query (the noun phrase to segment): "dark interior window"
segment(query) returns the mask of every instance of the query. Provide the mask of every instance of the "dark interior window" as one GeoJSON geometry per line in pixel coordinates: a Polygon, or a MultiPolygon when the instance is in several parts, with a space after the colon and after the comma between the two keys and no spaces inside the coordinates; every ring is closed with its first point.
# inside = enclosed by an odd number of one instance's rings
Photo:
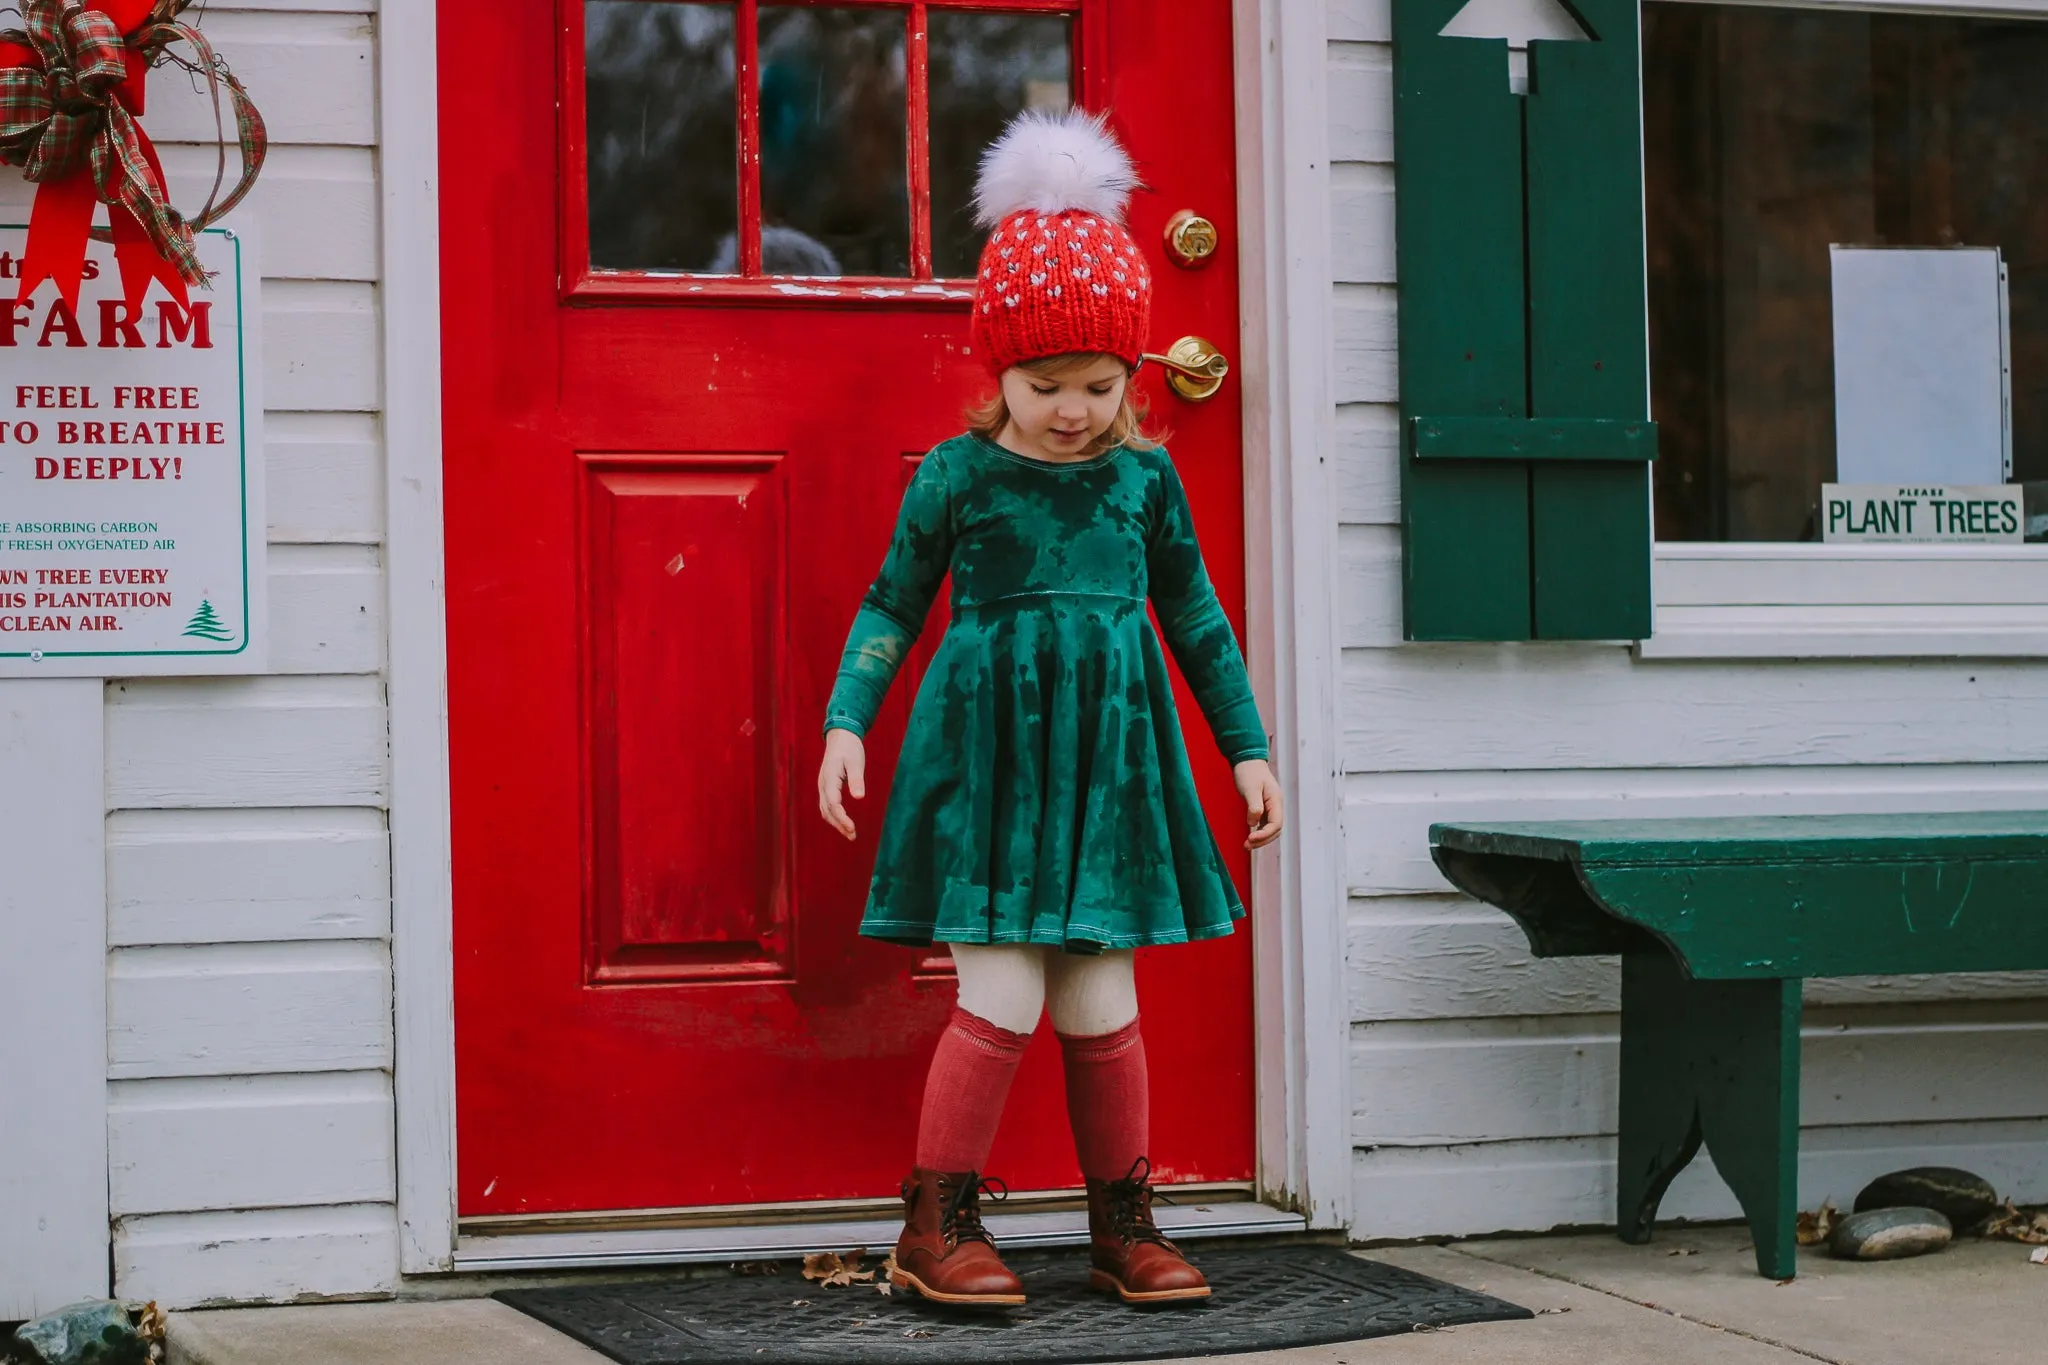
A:
{"type": "Polygon", "coordinates": [[[1820,485],[1837,477],[1830,246],[1998,247],[2008,272],[2012,480],[2028,483],[2029,530],[2039,525],[2036,491],[2048,490],[2048,23],[1650,2],[1643,6],[1647,221],[1653,413],[1660,425],[1660,457],[1655,469],[1657,532],[1665,540],[1795,541],[1816,539],[1820,485]]]}

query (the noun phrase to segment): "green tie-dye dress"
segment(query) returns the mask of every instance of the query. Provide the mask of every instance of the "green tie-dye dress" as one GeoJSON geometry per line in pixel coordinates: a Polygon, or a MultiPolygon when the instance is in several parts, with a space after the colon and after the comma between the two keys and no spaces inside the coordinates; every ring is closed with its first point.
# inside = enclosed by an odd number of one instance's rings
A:
{"type": "Polygon", "coordinates": [[[896,942],[1038,943],[1082,952],[1223,936],[1244,913],[1197,796],[1159,642],[1145,608],[1149,594],[1166,638],[1229,761],[1267,757],[1267,741],[1236,641],[1203,565],[1183,487],[1166,452],[1123,446],[1086,461],[1055,463],[1021,457],[975,435],[961,435],[931,450],[906,492],[891,547],[851,629],[824,726],[865,734],[949,570],[952,619],[919,690],[893,781],[861,933],[896,942]]]}

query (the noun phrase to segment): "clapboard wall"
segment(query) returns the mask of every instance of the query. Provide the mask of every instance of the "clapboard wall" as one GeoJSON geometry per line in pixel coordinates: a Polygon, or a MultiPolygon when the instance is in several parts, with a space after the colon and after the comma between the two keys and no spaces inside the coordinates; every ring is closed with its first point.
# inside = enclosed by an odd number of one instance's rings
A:
{"type": "MultiPolygon", "coordinates": [[[[260,105],[272,138],[269,163],[252,197],[228,223],[257,233],[263,288],[271,674],[252,678],[109,681],[105,712],[110,1190],[117,1294],[170,1304],[384,1293],[397,1283],[384,681],[375,61],[373,0],[212,0],[200,22],[260,105]]],[[[211,115],[180,79],[162,73],[152,82],[149,118],[181,206],[200,202],[212,177],[211,115]]],[[[19,180],[0,179],[6,207],[26,205],[19,180]]]]}
{"type": "MultiPolygon", "coordinates": [[[[1643,662],[1617,646],[1402,644],[1391,55],[1388,0],[1333,0],[1327,11],[1333,330],[1340,533],[1340,713],[1357,1239],[1612,1224],[1618,968],[1612,960],[1535,961],[1507,917],[1454,893],[1429,863],[1426,830],[1433,819],[2048,807],[2048,661],[1643,662]]],[[[1869,1175],[1929,1159],[1977,1169],[2008,1191],[2048,1199],[2048,978],[2013,976],[1820,983],[1811,988],[1804,1050],[1802,1200],[1846,1202],[1869,1175]]],[[[1678,1182],[1664,1204],[1669,1216],[1733,1216],[1734,1200],[1702,1160],[1678,1182]]]]}

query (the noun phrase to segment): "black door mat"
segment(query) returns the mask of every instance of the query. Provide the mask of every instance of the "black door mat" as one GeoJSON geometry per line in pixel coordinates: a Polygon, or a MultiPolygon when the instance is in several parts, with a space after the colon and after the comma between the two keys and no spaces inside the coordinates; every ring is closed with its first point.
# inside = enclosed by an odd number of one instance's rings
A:
{"type": "Polygon", "coordinates": [[[1004,1257],[1025,1283],[1030,1302],[1016,1309],[945,1310],[903,1290],[885,1296],[870,1284],[826,1289],[794,1275],[703,1275],[672,1281],[501,1291],[494,1296],[626,1365],[894,1365],[898,1362],[1121,1362],[1274,1350],[1404,1333],[1427,1327],[1530,1318],[1527,1309],[1415,1273],[1358,1258],[1332,1246],[1201,1247],[1193,1257],[1215,1287],[1211,1300],[1141,1311],[1088,1289],[1086,1251],[1022,1252],[1004,1257]]]}

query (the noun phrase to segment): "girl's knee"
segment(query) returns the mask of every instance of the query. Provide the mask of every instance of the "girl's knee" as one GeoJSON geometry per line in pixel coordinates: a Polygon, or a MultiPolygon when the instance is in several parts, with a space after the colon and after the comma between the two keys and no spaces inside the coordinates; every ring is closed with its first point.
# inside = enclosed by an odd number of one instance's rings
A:
{"type": "Polygon", "coordinates": [[[1055,1031],[1066,1036],[1094,1036],[1123,1029],[1139,1015],[1134,972],[1134,953],[1128,949],[1092,955],[1053,953],[1047,962],[1047,1003],[1055,1031]]]}
{"type": "Polygon", "coordinates": [[[1003,1029],[1026,1036],[1034,1031],[1046,1004],[1046,970],[1043,952],[1029,945],[950,944],[958,981],[958,1007],[1003,1029]]]}

